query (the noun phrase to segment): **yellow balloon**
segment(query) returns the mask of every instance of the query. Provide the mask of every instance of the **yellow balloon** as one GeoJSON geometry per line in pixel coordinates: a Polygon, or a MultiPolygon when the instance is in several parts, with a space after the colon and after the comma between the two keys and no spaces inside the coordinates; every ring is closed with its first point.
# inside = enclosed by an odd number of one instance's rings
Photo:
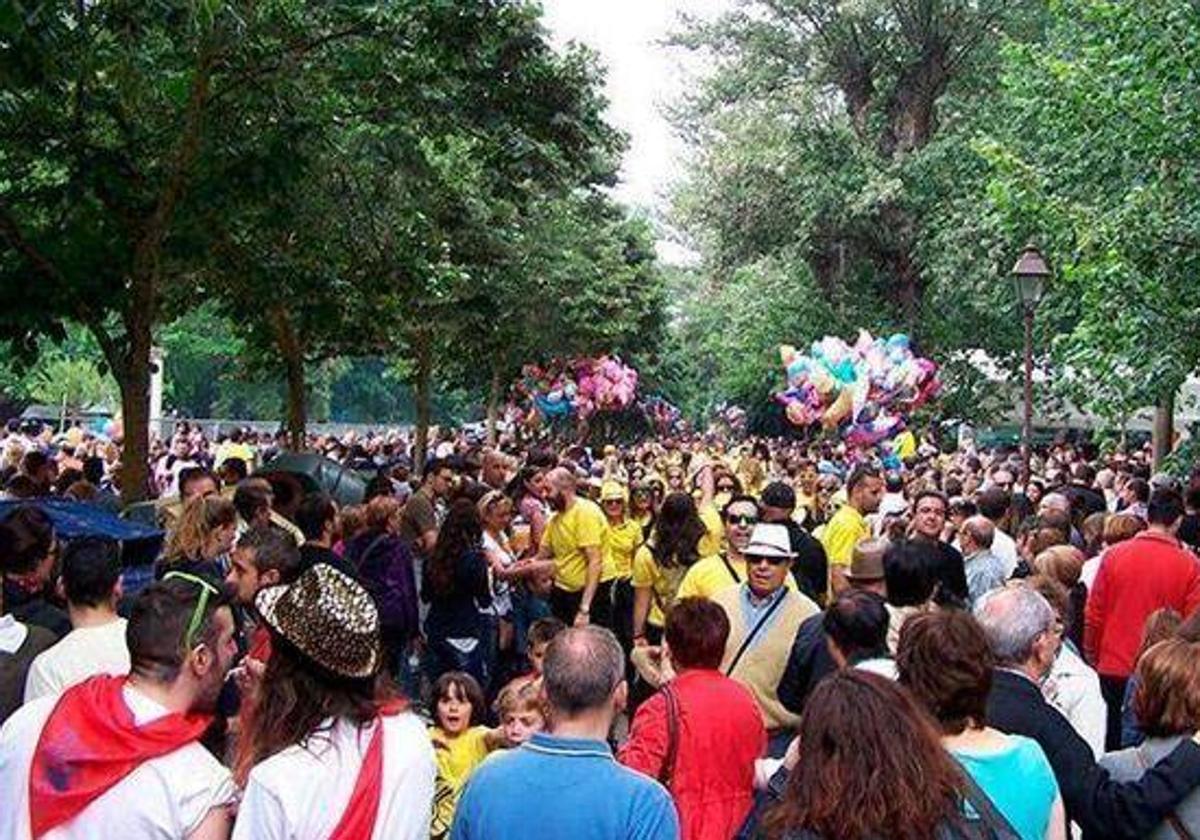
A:
{"type": "Polygon", "coordinates": [[[848,389],[843,389],[822,416],[822,425],[827,429],[833,429],[850,414],[853,404],[853,397],[848,389]]]}

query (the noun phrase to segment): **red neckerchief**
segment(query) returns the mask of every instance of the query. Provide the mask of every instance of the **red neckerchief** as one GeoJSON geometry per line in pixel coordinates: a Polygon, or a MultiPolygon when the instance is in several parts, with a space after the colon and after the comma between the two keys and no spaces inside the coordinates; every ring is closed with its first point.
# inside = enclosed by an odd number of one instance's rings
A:
{"type": "Polygon", "coordinates": [[[265,623],[260,621],[254,628],[250,635],[247,656],[265,664],[270,658],[272,647],[270,633],[265,623]]]}
{"type": "Polygon", "coordinates": [[[144,762],[167,754],[198,739],[212,720],[210,715],[171,713],[139,727],[121,692],[127,678],[102,675],[92,678],[63,692],[41,731],[32,763],[29,786],[31,831],[35,840],[49,831],[72,820],[92,802],[118,783],[144,762]]]}
{"type": "Polygon", "coordinates": [[[408,706],[402,699],[384,704],[380,709],[376,725],[359,771],[353,791],[342,817],[330,836],[329,840],[370,840],[378,817],[382,787],[382,738],[384,717],[395,715],[405,710],[408,706]]]}

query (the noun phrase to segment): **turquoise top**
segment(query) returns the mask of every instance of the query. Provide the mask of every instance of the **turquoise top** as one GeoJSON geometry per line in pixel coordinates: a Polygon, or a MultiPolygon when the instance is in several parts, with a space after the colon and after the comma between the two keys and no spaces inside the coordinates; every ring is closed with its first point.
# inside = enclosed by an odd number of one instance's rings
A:
{"type": "Polygon", "coordinates": [[[1040,745],[1032,739],[1017,735],[1007,735],[1008,746],[996,752],[970,752],[951,749],[951,754],[971,776],[1018,833],[1023,840],[1044,840],[1049,823],[1053,804],[1059,793],[1053,771],[1040,745]]]}

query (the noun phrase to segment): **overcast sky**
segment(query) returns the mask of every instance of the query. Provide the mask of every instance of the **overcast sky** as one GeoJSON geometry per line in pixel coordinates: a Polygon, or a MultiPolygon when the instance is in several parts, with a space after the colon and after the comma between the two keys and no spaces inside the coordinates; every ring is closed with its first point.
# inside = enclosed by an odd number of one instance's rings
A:
{"type": "Polygon", "coordinates": [[[733,5],[733,0],[543,0],[545,22],[557,42],[578,41],[596,49],[607,68],[606,90],[610,103],[609,120],[630,135],[630,145],[622,166],[622,183],[615,192],[618,199],[634,206],[665,209],[667,188],[680,173],[685,146],[674,134],[659,106],[678,98],[692,73],[684,72],[679,54],[659,44],[678,25],[680,12],[708,18],[733,5]]]}

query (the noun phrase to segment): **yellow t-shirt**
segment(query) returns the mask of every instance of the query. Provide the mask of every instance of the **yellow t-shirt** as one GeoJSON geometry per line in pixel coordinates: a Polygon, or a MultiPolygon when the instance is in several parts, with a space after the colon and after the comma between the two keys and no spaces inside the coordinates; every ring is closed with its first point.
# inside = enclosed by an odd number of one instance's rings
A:
{"type": "MultiPolygon", "coordinates": [[[[680,584],[675,597],[676,601],[688,597],[699,597],[711,599],[719,592],[731,586],[745,581],[747,577],[746,560],[734,560],[722,555],[712,555],[702,558],[689,568],[680,584]],[[730,574],[731,568],[736,577],[730,574]]],[[[794,577],[789,573],[784,584],[790,589],[798,591],[794,577]]]]}
{"type": "Polygon", "coordinates": [[[825,549],[828,562],[831,566],[835,565],[845,567],[851,564],[853,547],[860,541],[870,536],[870,529],[866,520],[858,510],[849,505],[843,505],[827,523],[821,533],[820,540],[825,549]]]}
{"type": "Polygon", "coordinates": [[[428,731],[434,747],[437,769],[435,781],[435,793],[431,829],[431,836],[435,838],[448,837],[459,795],[471,773],[489,754],[486,738],[489,729],[484,726],[474,726],[457,736],[451,737],[439,727],[431,726],[428,731]]]}
{"type": "Polygon", "coordinates": [[[727,587],[745,581],[747,574],[745,560],[731,560],[718,555],[712,555],[703,558],[690,567],[682,580],[676,595],[677,600],[687,597],[699,597],[710,599],[718,592],[727,587]]]}
{"type": "Polygon", "coordinates": [[[679,586],[688,569],[684,567],[674,567],[666,569],[659,566],[647,545],[644,544],[637,549],[633,562],[631,583],[635,589],[651,588],[652,592],[650,608],[647,619],[648,623],[660,628],[664,627],[665,621],[663,609],[668,608],[676,599],[679,586]]]}
{"type": "Polygon", "coordinates": [[[698,513],[706,528],[707,533],[699,542],[697,547],[699,556],[704,557],[720,553],[723,546],[724,536],[723,524],[720,513],[713,504],[700,505],[698,513]]]}
{"type": "Polygon", "coordinates": [[[631,578],[634,553],[643,541],[642,526],[636,521],[627,519],[620,525],[615,527],[610,524],[606,533],[607,537],[604,551],[605,565],[602,581],[617,578],[631,578]]]}
{"type": "Polygon", "coordinates": [[[603,554],[605,534],[608,529],[607,519],[598,505],[588,499],[578,498],[566,513],[555,513],[548,522],[542,540],[550,546],[555,566],[555,586],[568,592],[577,592],[582,590],[586,584],[587,560],[582,549],[595,546],[603,554]]]}

